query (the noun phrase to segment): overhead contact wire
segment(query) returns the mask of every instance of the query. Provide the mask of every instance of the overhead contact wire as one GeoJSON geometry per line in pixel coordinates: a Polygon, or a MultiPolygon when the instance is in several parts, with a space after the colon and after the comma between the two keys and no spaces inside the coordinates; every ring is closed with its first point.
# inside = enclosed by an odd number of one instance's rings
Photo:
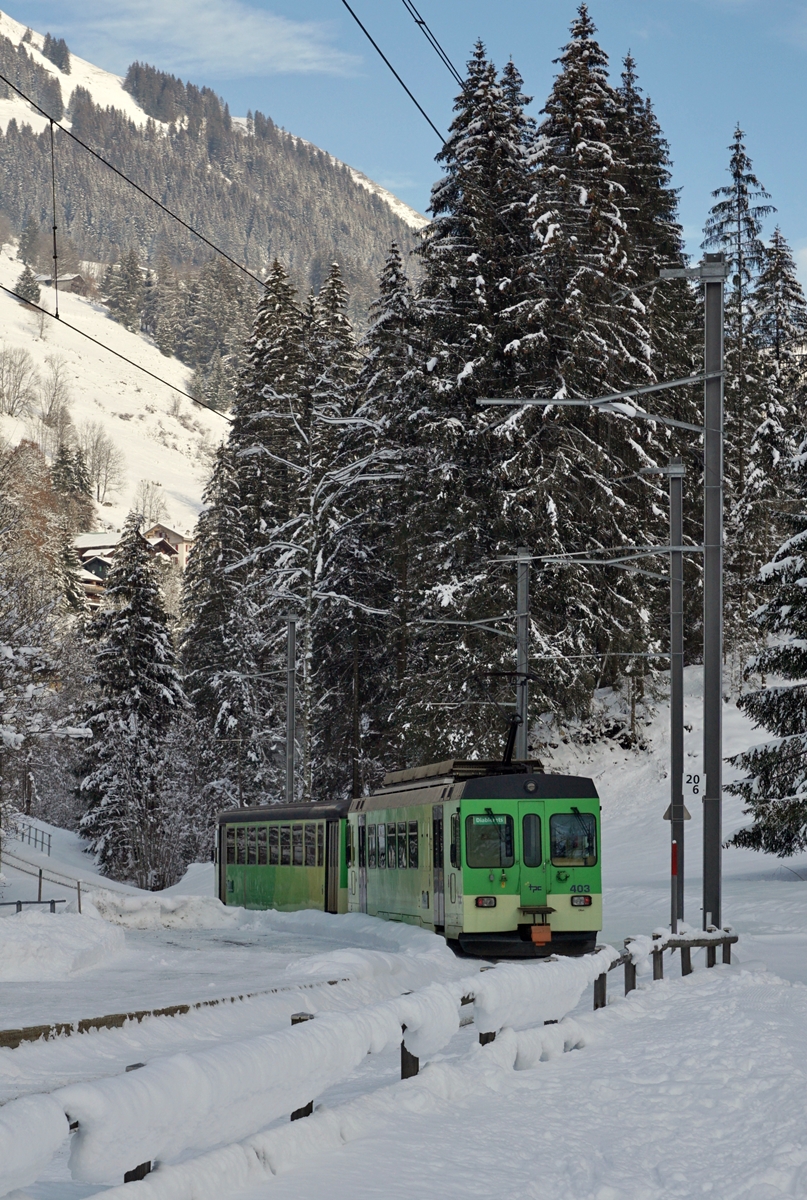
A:
{"type": "Polygon", "coordinates": [[[155,204],[166,214],[219,255],[264,289],[266,284],[255,274],[224,251],[198,230],[169,208],[77,136],[68,128],[57,121],[32,99],[4,75],[0,72],[0,79],[51,123],[51,142],[53,147],[53,126],[57,127],[92,156],[150,201],[155,204]]]}
{"type": "Polygon", "coordinates": [[[210,411],[228,422],[232,424],[232,419],[222,412],[160,376],[76,326],[56,315],[40,305],[27,300],[12,289],[0,284],[0,290],[22,302],[28,307],[53,319],[58,319],[61,326],[66,327],[105,351],[123,361],[137,370],[191,401],[195,404],[210,411]]]}
{"type": "Polygon", "coordinates": [[[362,22],[346,0],[342,0],[343,4],[361,30],[402,87],[435,133],[440,139],[444,144],[446,139],[434,123],[378,45],[362,22]]]}

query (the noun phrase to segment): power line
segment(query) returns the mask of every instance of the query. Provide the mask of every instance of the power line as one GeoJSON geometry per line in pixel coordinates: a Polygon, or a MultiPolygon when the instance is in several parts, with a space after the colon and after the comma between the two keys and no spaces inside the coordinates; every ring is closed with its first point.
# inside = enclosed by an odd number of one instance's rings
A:
{"type": "Polygon", "coordinates": [[[200,240],[216,253],[229,262],[261,287],[265,289],[265,283],[259,277],[220,248],[198,230],[170,209],[110,162],[66,127],[57,121],[4,75],[0,72],[0,79],[51,123],[51,141],[53,137],[53,126],[57,127],[86,151],[151,202],[155,204],[165,213],[180,224],[189,232],[200,240]]]}
{"type": "Polygon", "coordinates": [[[346,0],[341,1],[376,51],[400,84],[440,140],[444,144],[446,139],[434,123],[382,51],[362,22],[346,0]]]}
{"type": "Polygon", "coordinates": [[[465,89],[466,83],[443,48],[440,43],[416,8],[412,0],[403,0],[404,5],[444,64],[460,86],[465,89]]]}
{"type": "Polygon", "coordinates": [[[0,284],[0,289],[29,307],[59,322],[59,324],[75,332],[90,342],[155,380],[201,407],[207,409],[228,422],[232,424],[232,419],[222,412],[166,380],[120,352],[110,347],[78,327],[51,312],[40,305],[32,302],[11,289],[0,284]]]}

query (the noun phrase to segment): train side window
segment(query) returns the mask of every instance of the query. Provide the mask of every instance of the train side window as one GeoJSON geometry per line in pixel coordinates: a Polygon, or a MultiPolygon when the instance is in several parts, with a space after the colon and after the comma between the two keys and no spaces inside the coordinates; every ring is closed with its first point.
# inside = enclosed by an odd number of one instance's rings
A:
{"type": "Polygon", "coordinates": [[[257,856],[258,865],[267,865],[267,830],[266,826],[259,826],[257,832],[257,842],[258,858],[257,856]]]}
{"type": "Polygon", "coordinates": [[[317,822],[317,866],[321,868],[324,864],[325,826],[324,822],[317,822]]]}
{"type": "Polygon", "coordinates": [[[450,835],[450,862],[452,867],[459,869],[461,868],[461,836],[460,815],[459,810],[451,814],[450,835]]]}
{"type": "Polygon", "coordinates": [[[418,822],[415,820],[408,823],[408,862],[409,868],[418,868],[418,822]]]}
{"type": "Polygon", "coordinates": [[[398,847],[398,867],[403,870],[407,865],[407,822],[398,822],[397,834],[398,833],[397,841],[398,847]]]}
{"type": "Polygon", "coordinates": [[[292,825],[292,865],[297,866],[303,865],[303,825],[292,825]]]}
{"type": "Polygon", "coordinates": [[[305,826],[304,836],[305,856],[304,862],[306,867],[314,867],[316,864],[316,826],[308,822],[305,826]]]}
{"type": "Polygon", "coordinates": [[[278,865],[279,859],[279,828],[276,824],[269,827],[268,837],[269,843],[269,865],[278,865]]]}
{"type": "Polygon", "coordinates": [[[346,865],[351,866],[354,862],[354,832],[351,823],[348,821],[345,826],[346,832],[345,850],[346,860],[346,865]]]}
{"type": "Polygon", "coordinates": [[[523,816],[522,829],[522,839],[523,861],[525,866],[532,867],[540,866],[542,861],[541,836],[541,826],[540,815],[533,813],[528,813],[523,816]]]}
{"type": "Polygon", "coordinates": [[[257,865],[257,828],[254,826],[249,826],[247,830],[247,861],[248,865],[257,865]]]}
{"type": "Polygon", "coordinates": [[[377,828],[375,824],[368,825],[367,836],[368,868],[376,868],[377,864],[377,828]]]}
{"type": "Polygon", "coordinates": [[[388,868],[397,868],[396,834],[396,825],[393,821],[387,824],[387,864],[388,868]]]}
{"type": "Polygon", "coordinates": [[[490,813],[485,815],[480,814],[470,815],[466,818],[466,845],[467,865],[472,868],[488,869],[514,866],[513,841],[514,825],[511,815],[490,813]]]}
{"type": "Polygon", "coordinates": [[[283,824],[280,828],[280,865],[291,865],[291,827],[283,824]]]}
{"type": "Polygon", "coordinates": [[[378,868],[385,868],[387,864],[386,841],[386,825],[382,823],[378,825],[377,834],[377,839],[378,845],[377,849],[378,857],[378,868]]]}
{"type": "Polygon", "coordinates": [[[236,860],[235,851],[235,829],[232,827],[226,827],[226,862],[229,864],[234,864],[236,860]]]}
{"type": "Polygon", "coordinates": [[[553,814],[550,818],[550,838],[552,865],[559,866],[593,867],[597,862],[596,823],[594,815],[574,810],[570,813],[553,814]]]}
{"type": "Polygon", "coordinates": [[[236,831],[237,847],[237,865],[244,865],[246,862],[246,828],[242,826],[236,831]]]}

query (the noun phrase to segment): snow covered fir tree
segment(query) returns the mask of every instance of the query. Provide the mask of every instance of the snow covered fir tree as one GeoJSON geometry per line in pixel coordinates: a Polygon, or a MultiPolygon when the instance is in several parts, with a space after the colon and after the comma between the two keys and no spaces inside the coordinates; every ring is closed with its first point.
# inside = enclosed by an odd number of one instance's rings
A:
{"type": "MultiPolygon", "coordinates": [[[[365,793],[391,768],[451,757],[499,757],[516,688],[512,628],[517,547],[542,560],[532,576],[530,754],[570,723],[595,738],[597,689],[653,695],[666,666],[668,590],[663,577],[574,562],[571,555],[667,542],[666,490],[652,472],[678,456],[688,465],[684,540],[701,542],[701,450],[688,432],[621,413],[566,405],[485,407],[488,398],[570,401],[699,372],[702,355],[702,316],[697,289],[684,280],[660,281],[658,271],[687,264],[669,147],[631,54],[613,72],[586,4],[579,5],[549,93],[538,114],[513,61],[498,70],[480,41],[473,47],[432,192],[431,220],[418,240],[391,238],[373,298],[347,258],[317,251],[316,270],[291,269],[278,253],[259,292],[230,262],[177,262],[160,235],[147,250],[135,239],[119,243],[98,290],[111,317],[193,368],[191,393],[230,419],[227,439],[215,452],[179,602],[167,605],[137,517],[129,517],[98,614],[84,610],[70,538],[91,523],[102,493],[89,453],[65,421],[51,420],[40,474],[56,497],[59,551],[51,563],[60,646],[78,646],[92,742],[67,754],[66,820],[79,824],[109,874],[155,888],[174,881],[192,855],[206,857],[217,812],[279,800],[285,794],[285,620],[298,618],[296,798],[305,801],[365,793]]],[[[747,619],[770,587],[763,571],[803,506],[800,477],[790,466],[805,438],[803,357],[807,312],[790,248],[780,228],[765,236],[770,208],[739,127],[729,148],[728,183],[716,191],[703,244],[726,251],[732,271],[727,308],[728,646],[740,672],[772,630],[747,619]]],[[[210,120],[216,155],[231,145],[227,122],[210,98],[138,65],[127,86],[154,110],[210,120]]],[[[699,566],[687,561],[687,657],[700,660],[699,566]]],[[[699,387],[660,394],[658,412],[693,425],[701,420],[699,387]]],[[[18,253],[31,277],[43,254],[41,224],[26,215],[18,253]]],[[[78,720],[75,680],[48,700],[49,718],[78,720]]],[[[100,132],[111,119],[76,92],[72,120],[100,132]]],[[[51,754],[31,748],[31,771],[58,774],[51,754]]],[[[249,138],[275,137],[255,116],[249,138]]],[[[625,719],[614,735],[636,744],[625,719]]]]}

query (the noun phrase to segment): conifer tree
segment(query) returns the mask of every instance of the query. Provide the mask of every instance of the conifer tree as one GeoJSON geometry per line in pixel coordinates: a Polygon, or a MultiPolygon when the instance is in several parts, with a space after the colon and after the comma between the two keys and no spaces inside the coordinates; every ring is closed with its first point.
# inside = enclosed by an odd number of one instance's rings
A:
{"type": "Polygon", "coordinates": [[[773,206],[758,202],[771,198],[756,176],[744,142],[744,133],[738,124],[729,149],[731,153],[728,169],[732,182],[715,190],[713,196],[717,202],[712,208],[704,228],[703,248],[724,250],[730,271],[726,318],[728,337],[727,351],[726,414],[732,433],[730,444],[733,450],[727,463],[727,475],[737,487],[744,474],[748,432],[755,427],[753,419],[753,396],[746,395],[746,376],[754,366],[754,347],[749,341],[752,313],[751,300],[755,278],[763,263],[764,245],[761,235],[765,217],[776,210],[773,206]]]}
{"type": "Polygon", "coordinates": [[[17,281],[14,289],[18,295],[31,304],[39,304],[41,292],[38,284],[30,266],[26,264],[24,269],[17,281]]]}
{"type": "Polygon", "coordinates": [[[406,720],[398,718],[407,690],[409,648],[415,632],[411,629],[410,565],[419,540],[411,518],[424,491],[423,460],[417,406],[424,390],[418,309],[397,245],[393,243],[379,281],[379,296],[370,308],[370,327],[362,342],[363,362],[355,387],[355,406],[340,445],[339,456],[354,465],[351,486],[337,504],[343,529],[340,545],[351,600],[354,643],[352,697],[352,785],[356,795],[379,782],[388,764],[407,756],[406,720]]]}
{"type": "Polygon", "coordinates": [[[754,615],[755,625],[768,644],[747,664],[746,675],[776,676],[783,681],[740,696],[739,707],[774,738],[736,757],[732,762],[746,773],[744,778],[728,786],[729,791],[741,796],[745,802],[745,812],[753,817],[753,823],[735,834],[730,844],[788,857],[807,848],[807,687],[804,682],[807,676],[807,523],[804,516],[807,504],[807,446],[803,446],[795,467],[802,512],[789,520],[794,532],[780,547],[761,573],[758,583],[764,602],[754,615]]]}
{"type": "Polygon", "coordinates": [[[186,676],[186,690],[195,712],[200,736],[196,740],[205,765],[203,773],[208,818],[217,809],[260,803],[271,786],[273,695],[267,678],[266,637],[261,625],[256,597],[249,583],[248,548],[243,539],[238,478],[231,448],[221,447],[204,498],[205,505],[196,527],[194,545],[184,577],[182,602],[184,621],[181,652],[186,676]]]}
{"type": "Polygon", "coordinates": [[[164,743],[172,723],[186,704],[149,547],[140,534],[141,515],[129,513],[107,580],[103,606],[93,625],[95,698],[87,722],[94,732],[80,789],[87,808],[80,827],[98,855],[103,872],[113,877],[134,880],[141,888],[158,889],[169,885],[177,868],[170,832],[173,815],[166,801],[169,762],[164,743]]]}

